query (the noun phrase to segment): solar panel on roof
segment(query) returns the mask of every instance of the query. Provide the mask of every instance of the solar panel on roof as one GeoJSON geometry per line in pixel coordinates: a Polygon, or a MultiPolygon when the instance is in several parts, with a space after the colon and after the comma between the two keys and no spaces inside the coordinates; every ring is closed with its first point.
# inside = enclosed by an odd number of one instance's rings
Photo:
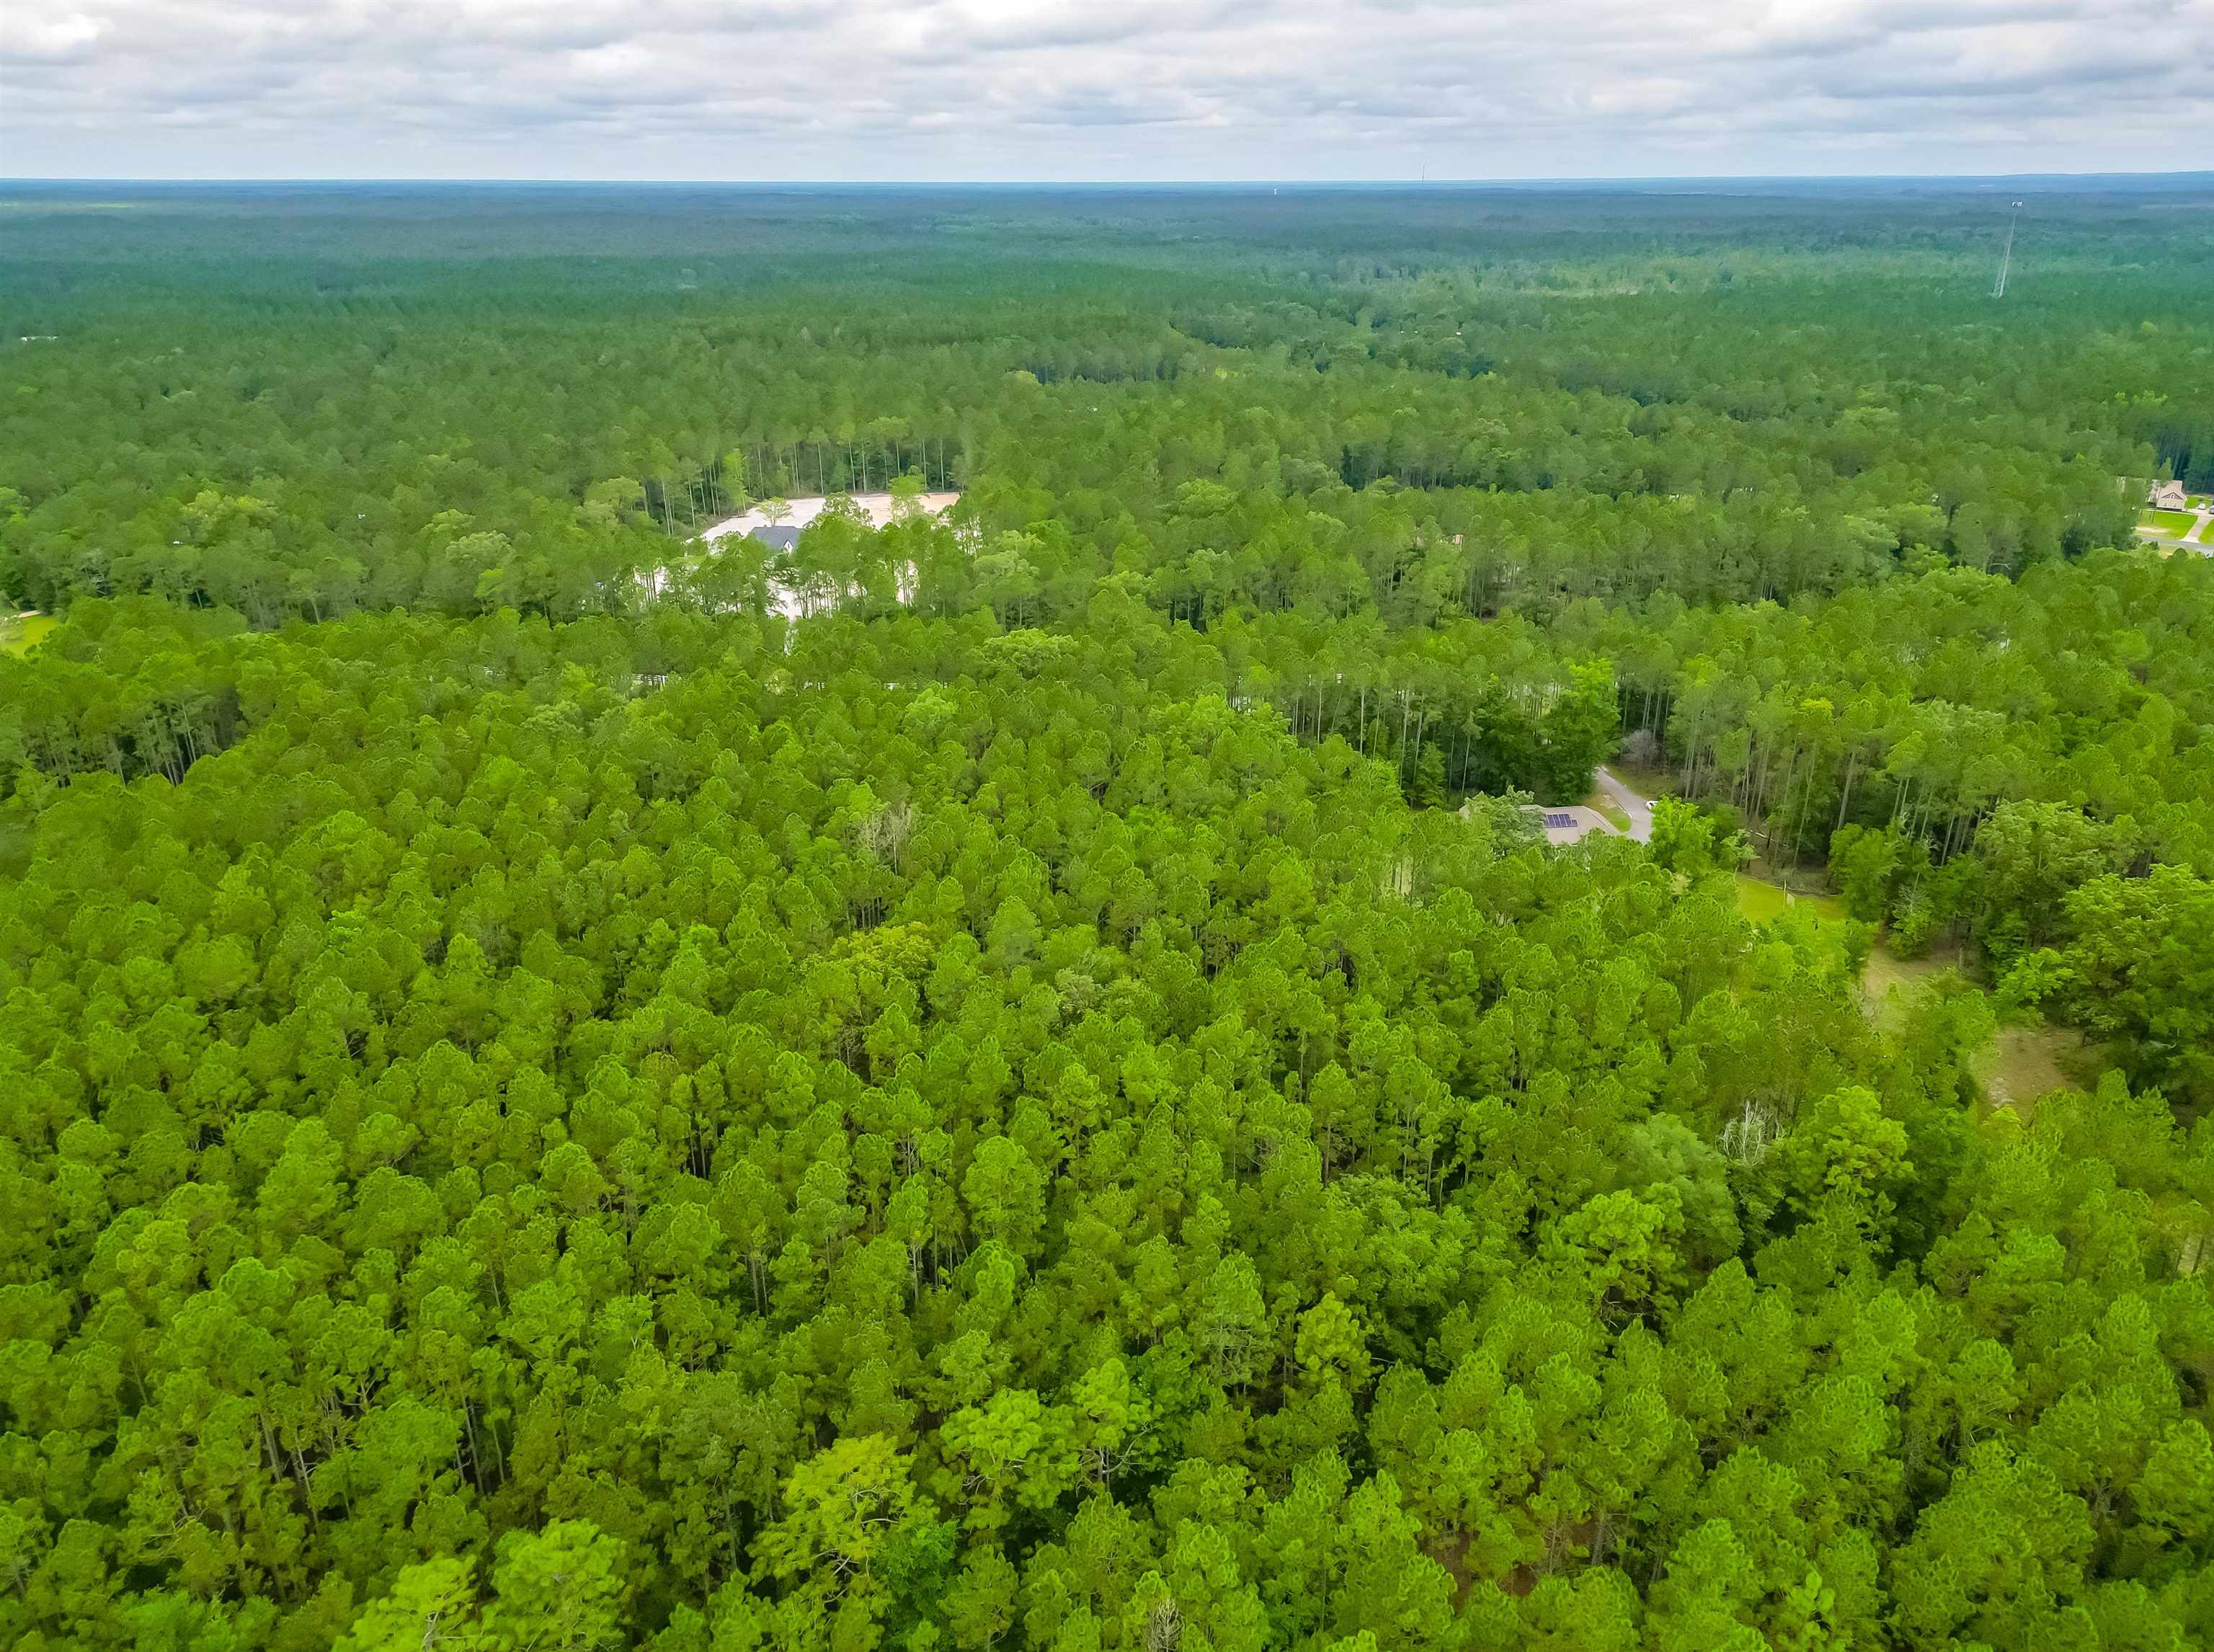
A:
{"type": "Polygon", "coordinates": [[[1547,829],[1571,829],[1576,824],[1575,817],[1571,813],[1550,811],[1544,814],[1544,823],[1547,829]]]}

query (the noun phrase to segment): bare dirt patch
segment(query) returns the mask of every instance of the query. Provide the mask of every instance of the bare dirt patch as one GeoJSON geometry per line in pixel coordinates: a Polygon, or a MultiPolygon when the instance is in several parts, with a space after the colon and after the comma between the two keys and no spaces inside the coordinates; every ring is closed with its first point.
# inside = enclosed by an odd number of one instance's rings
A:
{"type": "Polygon", "coordinates": [[[2008,1107],[2027,1122],[2039,1101],[2058,1088],[2083,1087],[2093,1082],[2092,1071],[2097,1065],[2097,1052],[2076,1030],[2041,1023],[2000,1027],[1991,1046],[1979,1056],[1972,1068],[1993,1107],[2008,1107]]]}

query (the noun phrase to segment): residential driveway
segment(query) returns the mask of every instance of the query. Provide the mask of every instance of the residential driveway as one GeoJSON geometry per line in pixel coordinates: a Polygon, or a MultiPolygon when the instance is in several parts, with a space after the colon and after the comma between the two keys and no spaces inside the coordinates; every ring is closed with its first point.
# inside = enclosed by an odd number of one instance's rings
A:
{"type": "Polygon", "coordinates": [[[2171,552],[2179,548],[2190,550],[2205,555],[2214,555],[2214,505],[2199,505],[2186,507],[2195,513],[2194,523],[2180,535],[2168,535],[2154,528],[2140,525],[2136,530],[2139,541],[2171,552]]]}
{"type": "Polygon", "coordinates": [[[1627,816],[1630,823],[1628,836],[1639,842],[1650,842],[1653,825],[1652,811],[1648,801],[1605,768],[1600,766],[1595,772],[1596,781],[1606,798],[1627,816]]]}

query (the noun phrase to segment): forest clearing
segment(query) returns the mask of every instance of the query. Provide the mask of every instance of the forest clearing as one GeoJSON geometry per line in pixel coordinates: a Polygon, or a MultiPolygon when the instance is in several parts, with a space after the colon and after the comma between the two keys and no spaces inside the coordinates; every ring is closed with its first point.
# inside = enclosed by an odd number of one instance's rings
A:
{"type": "Polygon", "coordinates": [[[1789,912],[1803,912],[1819,922],[1844,917],[1841,904],[1832,896],[1790,890],[1772,881],[1740,872],[1736,879],[1737,902],[1740,911],[1751,921],[1765,924],[1789,912]]]}
{"type": "Polygon", "coordinates": [[[0,618],[0,652],[21,655],[35,646],[60,622],[54,617],[34,609],[0,618]]]}
{"type": "MultiPolygon", "coordinates": [[[[2027,1120],[2038,1100],[2056,1089],[2094,1085],[2104,1066],[2097,1049],[2076,1031],[2035,1018],[2001,1021],[1994,1013],[1988,1037],[1968,1049],[1969,1065],[1990,1105],[2010,1107],[2027,1120]]],[[[1883,933],[1872,939],[1859,979],[1861,999],[1877,1025],[1896,1031],[1915,996],[1942,974],[1960,972],[1968,961],[1958,952],[1901,958],[1893,951],[1883,933]]],[[[1795,893],[1748,874],[1738,874],[1738,907],[1751,922],[1765,927],[1789,913],[1807,915],[1819,926],[1849,920],[1835,897],[1795,893]]],[[[1964,982],[1963,989],[1981,995],[1979,988],[1964,982]]]]}
{"type": "MultiPolygon", "coordinates": [[[[896,493],[816,496],[761,503],[713,525],[686,542],[695,548],[676,562],[659,564],[640,573],[641,587],[656,601],[673,594],[716,606],[750,601],[792,622],[853,600],[912,603],[920,590],[924,564],[914,558],[932,541],[902,541],[905,552],[881,553],[883,530],[940,523],[961,496],[957,491],[932,493],[908,491],[896,493]],[[825,531],[834,521],[848,531],[825,531]]],[[[957,548],[958,535],[944,536],[957,548]]]]}
{"type": "Polygon", "coordinates": [[[886,493],[860,493],[842,496],[803,495],[782,501],[784,507],[772,523],[764,502],[757,502],[743,511],[720,521],[704,529],[699,537],[711,542],[735,535],[744,535],[758,528],[782,525],[803,530],[819,516],[835,496],[849,499],[872,527],[882,528],[896,519],[903,505],[920,514],[933,517],[943,516],[962,497],[957,491],[920,493],[909,497],[886,493]]]}

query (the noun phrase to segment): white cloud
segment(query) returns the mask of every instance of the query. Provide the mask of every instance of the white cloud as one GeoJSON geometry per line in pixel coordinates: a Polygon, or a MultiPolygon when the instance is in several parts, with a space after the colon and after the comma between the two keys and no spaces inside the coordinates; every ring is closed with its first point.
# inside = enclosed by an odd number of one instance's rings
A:
{"type": "Polygon", "coordinates": [[[2214,0],[72,0],[0,13],[0,172],[22,175],[1011,179],[1645,175],[1706,173],[2158,170],[2214,164],[2214,0]]]}
{"type": "Polygon", "coordinates": [[[64,60],[95,44],[104,31],[102,21],[81,10],[57,10],[45,15],[10,19],[0,38],[0,61],[20,59],[31,64],[64,60]]]}

